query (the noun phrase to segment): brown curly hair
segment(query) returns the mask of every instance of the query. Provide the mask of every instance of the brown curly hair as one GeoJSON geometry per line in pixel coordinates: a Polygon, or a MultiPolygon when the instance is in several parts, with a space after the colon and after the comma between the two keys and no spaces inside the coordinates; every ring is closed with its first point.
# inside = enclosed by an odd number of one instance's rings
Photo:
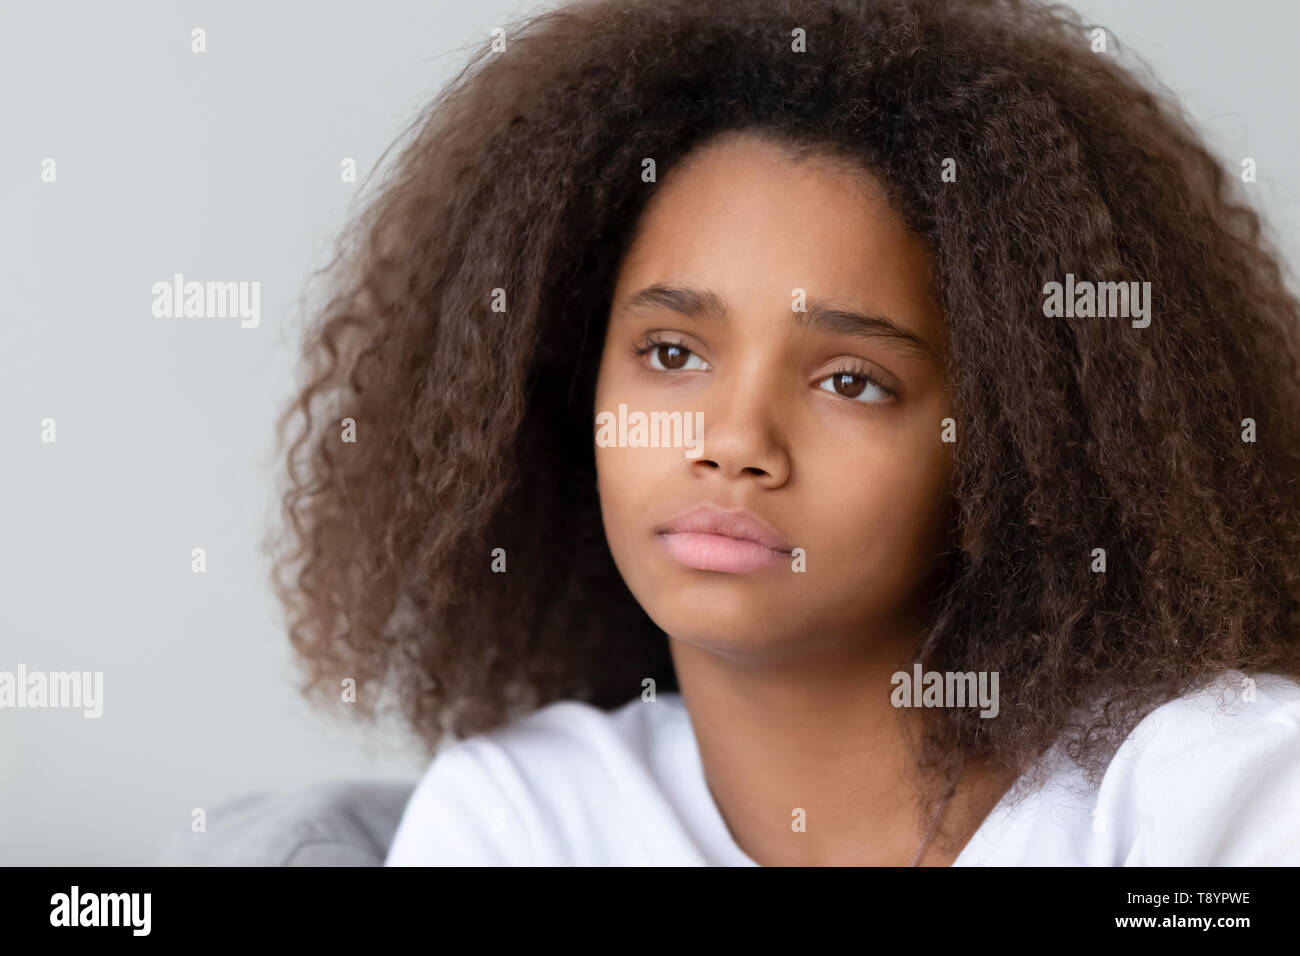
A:
{"type": "Polygon", "coordinates": [[[1058,736],[1094,782],[1137,719],[1229,669],[1300,675],[1300,356],[1298,308],[1258,219],[1168,94],[1154,94],[1111,54],[1094,53],[1077,13],[1020,0],[591,0],[533,15],[506,31],[506,50],[477,55],[404,132],[401,155],[327,267],[329,299],[307,331],[303,387],[278,421],[289,473],[273,575],[311,696],[335,700],[341,679],[356,679],[360,713],[373,716],[386,688],[427,745],[492,729],[552,700],[581,699],[606,709],[634,698],[645,677],[677,689],[666,639],[624,586],[606,545],[595,487],[593,391],[614,278],[639,214],[657,186],[641,179],[643,158],[655,158],[661,178],[694,148],[726,130],[755,129],[787,147],[848,158],[878,175],[906,223],[934,249],[946,326],[957,442],[953,486],[959,544],[918,659],[930,670],[1000,672],[1000,720],[959,708],[930,709],[917,764],[953,772],[969,756],[1027,773],[1058,736]],[[1069,274],[1099,280],[1150,280],[1154,315],[1148,328],[1100,318],[1046,318],[1043,285],[1069,274]],[[1114,694],[1082,725],[1070,716],[1102,684],[1114,694]],[[510,573],[491,573],[493,548],[505,548],[510,573]],[[956,160],[958,182],[940,181],[944,158],[956,160]],[[1105,574],[1091,571],[1096,547],[1107,552],[1105,574]],[[1243,441],[1243,419],[1255,420],[1259,441],[1243,441]],[[341,441],[343,418],[355,422],[356,442],[341,441]],[[807,52],[791,52],[795,29],[805,31],[807,52]],[[493,311],[494,290],[504,290],[508,310],[493,311]]]}

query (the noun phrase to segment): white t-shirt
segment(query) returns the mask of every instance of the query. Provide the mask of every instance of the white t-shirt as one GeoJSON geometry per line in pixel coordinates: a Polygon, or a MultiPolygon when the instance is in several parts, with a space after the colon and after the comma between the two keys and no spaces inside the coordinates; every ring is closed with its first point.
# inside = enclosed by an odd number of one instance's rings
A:
{"type": "MultiPolygon", "coordinates": [[[[610,712],[574,700],[550,704],[500,730],[452,742],[440,751],[412,794],[391,844],[385,865],[757,865],[734,841],[708,790],[690,718],[679,693],[660,693],[656,701],[633,700],[610,712]]],[[[1079,768],[1061,760],[1044,786],[1013,806],[1007,793],[955,859],[954,866],[987,865],[1300,865],[1300,684],[1278,675],[1258,675],[1252,685],[1232,671],[1209,688],[1164,704],[1141,721],[1118,749],[1098,788],[1088,788],[1079,768]]]]}

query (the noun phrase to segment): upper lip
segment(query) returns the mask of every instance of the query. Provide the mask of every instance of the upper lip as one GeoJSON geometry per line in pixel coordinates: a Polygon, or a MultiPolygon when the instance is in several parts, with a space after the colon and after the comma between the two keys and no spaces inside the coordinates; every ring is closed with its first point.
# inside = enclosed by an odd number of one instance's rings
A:
{"type": "Polygon", "coordinates": [[[711,505],[703,505],[682,513],[655,529],[659,534],[690,532],[716,534],[738,539],[752,541],[774,550],[790,553],[793,549],[772,526],[756,515],[742,509],[727,510],[711,505]]]}

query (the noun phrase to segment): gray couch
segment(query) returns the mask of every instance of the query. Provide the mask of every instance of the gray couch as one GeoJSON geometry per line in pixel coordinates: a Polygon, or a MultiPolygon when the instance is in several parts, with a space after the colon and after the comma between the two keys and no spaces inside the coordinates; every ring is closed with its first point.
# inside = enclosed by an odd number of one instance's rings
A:
{"type": "Polygon", "coordinates": [[[248,795],[215,808],[208,815],[205,832],[189,833],[167,845],[156,862],[164,866],[381,866],[414,784],[333,782],[280,793],[262,792],[248,795]]]}

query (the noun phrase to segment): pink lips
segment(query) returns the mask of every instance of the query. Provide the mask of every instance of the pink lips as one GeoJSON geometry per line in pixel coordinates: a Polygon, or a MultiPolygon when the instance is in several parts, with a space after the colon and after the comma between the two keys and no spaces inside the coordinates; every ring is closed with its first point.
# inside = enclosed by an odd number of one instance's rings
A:
{"type": "Polygon", "coordinates": [[[725,511],[709,505],[685,513],[656,529],[656,536],[671,556],[686,566],[703,570],[743,573],[760,569],[788,561],[792,548],[767,524],[748,512],[740,511],[725,511]]]}

